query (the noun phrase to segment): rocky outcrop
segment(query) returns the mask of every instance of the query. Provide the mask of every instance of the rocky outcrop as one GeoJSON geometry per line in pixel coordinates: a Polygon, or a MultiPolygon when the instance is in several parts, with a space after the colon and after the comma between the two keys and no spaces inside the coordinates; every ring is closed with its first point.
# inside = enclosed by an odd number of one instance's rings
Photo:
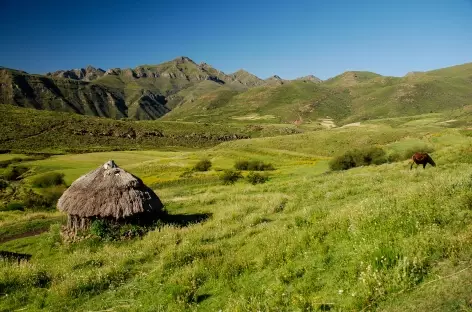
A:
{"type": "Polygon", "coordinates": [[[306,75],[308,76],[301,77],[296,79],[296,80],[309,81],[317,83],[321,83],[323,81],[317,77],[313,75],[306,75]]]}
{"type": "Polygon", "coordinates": [[[61,70],[51,73],[47,73],[46,76],[60,78],[64,78],[78,80],[88,81],[92,81],[98,78],[103,76],[106,72],[102,69],[98,68],[98,69],[91,66],[87,66],[86,68],[75,69],[69,70],[61,70]]]}
{"type": "Polygon", "coordinates": [[[265,80],[266,84],[273,85],[281,85],[285,83],[286,81],[281,78],[281,77],[277,75],[273,75],[265,80]]]}
{"type": "MultiPolygon", "coordinates": [[[[89,66],[85,68],[66,70],[61,70],[43,75],[32,75],[24,72],[12,70],[0,67],[0,103],[6,103],[31,108],[73,112],[81,114],[115,118],[156,119],[170,111],[169,107],[177,107],[186,99],[195,97],[194,93],[200,96],[204,93],[213,91],[221,86],[235,92],[242,92],[250,88],[265,85],[279,85],[289,82],[276,76],[263,80],[244,70],[240,70],[232,74],[227,74],[203,62],[199,64],[187,57],[181,56],[173,60],[156,65],[143,65],[132,68],[113,68],[106,70],[89,66]]],[[[316,77],[313,76],[307,79],[314,81],[316,77]]]]}
{"type": "Polygon", "coordinates": [[[114,118],[139,117],[138,119],[157,119],[168,111],[165,98],[149,91],[144,91],[141,97],[136,101],[131,109],[125,99],[124,91],[100,85],[78,80],[54,78],[38,75],[31,75],[18,71],[6,69],[0,69],[0,103],[32,108],[76,113],[86,115],[114,118]],[[128,116],[131,110],[134,116],[128,116]]]}
{"type": "Polygon", "coordinates": [[[236,82],[241,84],[247,87],[254,87],[264,85],[266,82],[258,77],[246,71],[241,69],[230,75],[228,76],[233,80],[231,81],[236,82]]]}

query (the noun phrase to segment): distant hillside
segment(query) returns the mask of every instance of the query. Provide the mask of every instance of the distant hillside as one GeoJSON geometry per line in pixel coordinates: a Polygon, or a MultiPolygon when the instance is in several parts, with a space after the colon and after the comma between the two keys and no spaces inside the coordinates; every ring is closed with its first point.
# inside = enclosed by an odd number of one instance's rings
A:
{"type": "Polygon", "coordinates": [[[71,70],[61,70],[51,73],[47,73],[46,76],[62,78],[67,78],[71,79],[87,81],[91,81],[96,79],[105,75],[105,71],[102,69],[98,68],[98,69],[91,66],[86,67],[88,68],[75,69],[71,70]]]}
{"type": "Polygon", "coordinates": [[[300,122],[300,118],[306,121],[328,117],[334,118],[337,124],[347,123],[369,119],[415,115],[425,113],[450,111],[456,109],[472,106],[472,63],[457,66],[426,72],[410,74],[404,77],[387,77],[371,72],[353,71],[347,72],[322,82],[304,77],[291,81],[283,80],[278,77],[271,77],[268,84],[237,93],[217,89],[189,101],[185,101],[162,118],[168,120],[203,120],[210,121],[232,120],[266,122],[300,122]]]}
{"type": "Polygon", "coordinates": [[[24,72],[2,68],[0,72],[0,103],[11,104],[22,107],[77,113],[79,114],[113,118],[117,119],[128,117],[139,119],[156,119],[170,110],[165,106],[166,98],[158,93],[143,88],[136,90],[133,97],[129,97],[125,88],[119,88],[102,84],[90,83],[85,81],[51,77],[39,75],[31,75],[24,72]]]}
{"type": "Polygon", "coordinates": [[[25,107],[58,111],[73,112],[86,115],[115,118],[152,119],[157,119],[184,101],[190,101],[194,98],[220,88],[224,90],[230,90],[241,92],[253,87],[270,84],[271,80],[265,81],[246,71],[242,70],[228,75],[205,63],[197,64],[187,57],[179,57],[171,61],[156,65],[144,65],[133,68],[122,69],[116,68],[105,70],[89,66],[85,68],[51,72],[44,75],[35,75],[11,69],[0,68],[0,103],[10,104],[25,107]]]}
{"type": "Polygon", "coordinates": [[[44,75],[35,75],[0,67],[0,103],[40,109],[71,112],[87,115],[116,118],[182,120],[188,121],[247,122],[300,122],[329,117],[339,124],[374,118],[394,117],[446,111],[471,105],[472,87],[472,63],[426,72],[413,72],[401,77],[388,77],[365,71],[349,71],[325,81],[311,75],[288,81],[276,75],[264,80],[244,70],[239,70],[229,75],[205,63],[198,64],[187,57],[179,57],[173,60],[155,65],[142,65],[135,68],[104,70],[90,66],[80,69],[58,71],[44,75]]]}
{"type": "Polygon", "coordinates": [[[306,76],[297,78],[296,80],[308,81],[317,82],[315,83],[320,83],[323,81],[317,77],[313,75],[308,75],[306,76]]]}
{"type": "Polygon", "coordinates": [[[267,122],[271,123],[278,122],[291,122],[297,120],[301,116],[308,119],[314,119],[328,116],[338,119],[347,118],[351,113],[350,103],[351,97],[348,91],[330,88],[314,82],[298,80],[293,82],[288,81],[252,88],[244,92],[237,92],[229,90],[219,89],[210,92],[190,101],[184,102],[162,117],[165,120],[181,120],[190,121],[194,120],[209,121],[222,121],[267,122]]]}
{"type": "Polygon", "coordinates": [[[168,148],[197,148],[213,146],[222,142],[248,138],[261,137],[299,133],[303,131],[292,126],[283,126],[271,125],[254,127],[241,125],[155,121],[114,120],[109,118],[99,118],[70,113],[58,112],[20,108],[10,105],[0,105],[0,151],[35,152],[57,153],[120,150],[133,150],[168,148]]]}

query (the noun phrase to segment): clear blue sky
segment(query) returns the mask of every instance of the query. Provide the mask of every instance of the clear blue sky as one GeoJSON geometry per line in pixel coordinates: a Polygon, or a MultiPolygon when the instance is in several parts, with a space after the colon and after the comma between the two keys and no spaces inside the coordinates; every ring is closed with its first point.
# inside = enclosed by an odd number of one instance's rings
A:
{"type": "Polygon", "coordinates": [[[434,69],[472,61],[472,0],[376,0],[274,1],[270,0],[168,1],[100,1],[0,0],[0,65],[24,70],[33,73],[43,73],[56,70],[84,67],[89,64],[106,69],[114,67],[133,67],[143,64],[156,64],[184,55],[198,62],[206,62],[227,73],[243,68],[263,78],[276,74],[287,79],[309,74],[325,79],[349,70],[367,70],[386,75],[402,76],[409,71],[434,69]]]}

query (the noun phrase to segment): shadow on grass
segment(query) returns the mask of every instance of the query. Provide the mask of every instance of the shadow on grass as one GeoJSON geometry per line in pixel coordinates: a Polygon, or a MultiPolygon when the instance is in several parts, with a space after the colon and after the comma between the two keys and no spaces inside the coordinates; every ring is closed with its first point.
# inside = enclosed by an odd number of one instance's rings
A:
{"type": "Polygon", "coordinates": [[[29,254],[17,253],[8,251],[0,250],[0,259],[10,262],[16,262],[19,264],[23,261],[29,261],[31,257],[31,255],[29,254]]]}
{"type": "Polygon", "coordinates": [[[195,303],[200,303],[205,300],[211,297],[211,295],[209,294],[201,294],[203,295],[199,295],[197,296],[195,301],[197,302],[195,303]]]}
{"type": "Polygon", "coordinates": [[[175,226],[184,227],[194,224],[201,223],[205,221],[211,217],[213,213],[206,213],[184,214],[169,214],[167,213],[160,217],[160,221],[164,224],[175,225],[175,226]]]}

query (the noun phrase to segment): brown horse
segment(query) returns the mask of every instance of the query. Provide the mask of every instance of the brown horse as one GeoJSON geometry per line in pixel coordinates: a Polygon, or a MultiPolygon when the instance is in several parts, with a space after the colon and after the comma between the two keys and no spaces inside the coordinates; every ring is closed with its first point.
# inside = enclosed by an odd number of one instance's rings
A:
{"type": "Polygon", "coordinates": [[[414,163],[416,163],[418,165],[422,164],[424,169],[428,163],[435,167],[436,165],[432,158],[426,153],[422,153],[418,152],[414,154],[411,159],[412,160],[410,168],[410,171],[412,168],[414,163]]]}

